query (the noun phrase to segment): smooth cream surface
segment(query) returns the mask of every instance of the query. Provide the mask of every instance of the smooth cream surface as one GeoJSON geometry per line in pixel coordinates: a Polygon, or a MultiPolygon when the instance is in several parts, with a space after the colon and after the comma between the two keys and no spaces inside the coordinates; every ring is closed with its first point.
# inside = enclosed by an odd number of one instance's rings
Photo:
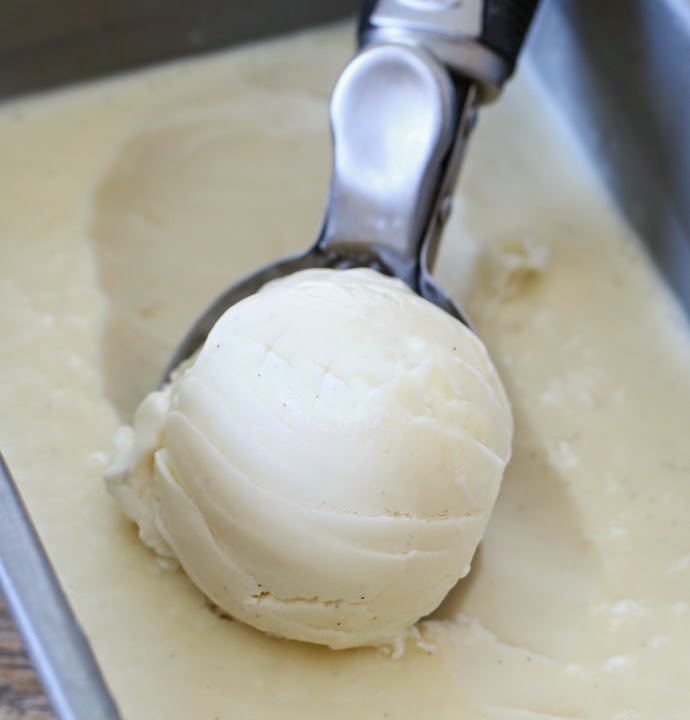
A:
{"type": "Polygon", "coordinates": [[[81,622],[128,720],[363,718],[686,720],[690,706],[686,675],[690,660],[690,442],[690,333],[635,236],[620,219],[525,67],[498,104],[484,111],[469,151],[438,267],[439,279],[468,309],[504,380],[515,414],[514,451],[489,525],[471,569],[431,618],[417,625],[398,661],[374,649],[341,651],[276,639],[216,615],[183,573],[162,569],[102,487],[114,431],[157,382],[167,358],[192,319],[225,284],[263,262],[306,246],[316,234],[328,182],[329,152],[327,104],[331,86],[352,51],[352,31],[338,28],[5,106],[0,121],[1,272],[0,443],[81,622]]]}
{"type": "Polygon", "coordinates": [[[335,649],[396,642],[417,620],[435,610],[451,588],[466,574],[493,507],[511,448],[512,417],[504,389],[481,341],[462,323],[412,292],[403,282],[368,269],[341,270],[311,269],[271,282],[254,295],[232,307],[219,319],[198,355],[163,389],[150,394],[137,411],[133,428],[125,426],[117,432],[118,457],[106,474],[108,488],[139,527],[142,539],[164,557],[176,557],[197,586],[224,612],[257,628],[282,637],[328,645],[335,649]]]}

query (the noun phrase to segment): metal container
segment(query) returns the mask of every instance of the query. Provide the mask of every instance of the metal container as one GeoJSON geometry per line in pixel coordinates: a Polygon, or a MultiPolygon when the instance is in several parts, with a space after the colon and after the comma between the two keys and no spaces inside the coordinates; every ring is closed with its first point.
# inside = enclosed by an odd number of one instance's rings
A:
{"type": "Polygon", "coordinates": [[[578,0],[545,0],[528,49],[551,94],[575,132],[579,136],[624,215],[641,235],[668,281],[690,315],[690,2],[686,0],[601,0],[595,3],[578,0]]]}

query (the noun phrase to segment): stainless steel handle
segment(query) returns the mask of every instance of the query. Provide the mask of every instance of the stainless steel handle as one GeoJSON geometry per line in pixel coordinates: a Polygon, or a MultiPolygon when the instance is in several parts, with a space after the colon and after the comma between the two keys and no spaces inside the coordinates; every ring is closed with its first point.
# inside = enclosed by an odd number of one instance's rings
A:
{"type": "Polygon", "coordinates": [[[120,715],[103,679],[87,640],[76,620],[49,562],[5,462],[0,454],[0,507],[2,511],[0,526],[0,588],[22,637],[51,704],[59,720],[120,720],[120,715]]]}
{"type": "Polygon", "coordinates": [[[324,250],[362,246],[373,246],[416,262],[442,172],[443,162],[456,136],[457,124],[457,106],[455,90],[445,70],[429,55],[421,49],[391,44],[371,45],[358,54],[341,75],[334,90],[331,103],[331,123],[333,138],[333,170],[329,202],[319,247],[324,250]]]}
{"type": "Polygon", "coordinates": [[[334,149],[331,190],[317,250],[351,253],[369,245],[388,268],[421,293],[430,282],[429,276],[441,232],[450,209],[450,196],[459,171],[464,147],[475,118],[477,104],[495,97],[513,68],[539,0],[366,0],[360,18],[360,42],[362,49],[341,74],[331,100],[331,123],[334,149]]]}

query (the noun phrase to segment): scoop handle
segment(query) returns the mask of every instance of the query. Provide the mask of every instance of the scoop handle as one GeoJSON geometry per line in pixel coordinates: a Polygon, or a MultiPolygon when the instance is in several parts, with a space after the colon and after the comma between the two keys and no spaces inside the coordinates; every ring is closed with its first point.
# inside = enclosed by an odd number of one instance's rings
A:
{"type": "Polygon", "coordinates": [[[371,45],[361,50],[343,71],[333,91],[330,110],[333,145],[333,167],[330,194],[318,248],[346,254],[361,251],[363,247],[375,246],[395,275],[415,286],[420,241],[426,229],[447,154],[456,136],[458,99],[456,89],[442,66],[420,48],[389,43],[371,45]]]}

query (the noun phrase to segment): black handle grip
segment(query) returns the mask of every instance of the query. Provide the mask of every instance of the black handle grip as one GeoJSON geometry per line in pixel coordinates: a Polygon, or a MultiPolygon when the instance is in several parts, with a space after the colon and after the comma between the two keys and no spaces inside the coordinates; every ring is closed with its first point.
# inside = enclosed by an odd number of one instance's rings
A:
{"type": "Polygon", "coordinates": [[[502,57],[512,69],[516,62],[534,14],[540,0],[484,0],[482,34],[479,41],[502,57]]]}
{"type": "Polygon", "coordinates": [[[361,0],[360,5],[360,12],[358,18],[357,38],[361,39],[367,28],[371,14],[378,1],[376,0],[361,0]]]}

